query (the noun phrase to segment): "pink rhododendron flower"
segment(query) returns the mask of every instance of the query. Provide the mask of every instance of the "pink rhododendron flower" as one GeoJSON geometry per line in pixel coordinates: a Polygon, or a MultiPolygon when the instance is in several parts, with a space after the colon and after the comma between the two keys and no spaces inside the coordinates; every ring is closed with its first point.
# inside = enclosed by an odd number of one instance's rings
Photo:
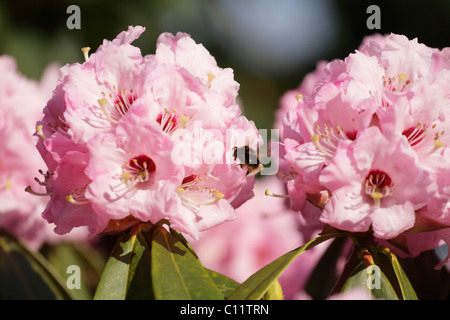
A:
{"type": "Polygon", "coordinates": [[[176,212],[176,197],[170,195],[175,195],[185,173],[183,168],[172,165],[171,152],[172,143],[169,136],[165,135],[160,129],[157,123],[139,121],[139,117],[132,117],[132,111],[127,115],[129,121],[118,124],[116,135],[99,135],[89,141],[89,163],[84,173],[93,181],[88,186],[85,192],[86,202],[90,203],[95,212],[104,212],[103,216],[107,220],[119,220],[125,217],[130,213],[137,219],[144,222],[150,221],[150,217],[158,221],[176,212]]]}
{"type": "Polygon", "coordinates": [[[375,237],[384,239],[392,238],[413,226],[415,219],[415,211],[426,205],[434,189],[428,172],[420,168],[418,157],[403,139],[399,139],[398,143],[394,143],[385,138],[377,127],[370,127],[363,131],[354,143],[341,143],[332,160],[326,168],[320,174],[320,182],[333,194],[329,202],[325,205],[321,220],[326,223],[347,231],[362,232],[368,231],[372,226],[375,237]]]}
{"type": "Polygon", "coordinates": [[[446,178],[450,159],[447,149],[448,141],[450,100],[448,95],[450,88],[448,48],[442,50],[430,48],[414,39],[410,40],[401,35],[391,34],[386,36],[376,35],[365,38],[358,49],[343,60],[334,60],[317,70],[321,75],[309,93],[302,96],[295,107],[285,114],[283,123],[285,135],[282,144],[284,148],[283,165],[279,174],[285,180],[291,200],[291,208],[308,213],[304,206],[308,201],[324,209],[316,212],[316,219],[340,229],[355,232],[371,232],[378,240],[385,239],[401,248],[409,255],[416,255],[448,240],[447,231],[450,225],[448,220],[449,182],[446,178]],[[420,246],[413,241],[416,235],[424,240],[424,232],[429,233],[427,244],[420,246]]]}
{"type": "Polygon", "coordinates": [[[245,143],[255,149],[262,142],[254,123],[242,116],[236,101],[239,85],[233,80],[233,70],[220,68],[207,50],[184,33],[159,35],[155,54],[142,56],[139,48],[131,44],[145,29],[137,26],[120,33],[113,41],[106,41],[91,55],[84,49],[86,62],[67,65],[60,69],[60,78],[51,99],[45,108],[43,120],[38,123],[36,133],[40,137],[37,147],[48,167],[45,184],[51,200],[44,213],[45,218],[56,225],[55,231],[64,234],[79,226],[88,226],[91,236],[106,232],[115,232],[126,229],[136,222],[156,222],[167,218],[172,227],[194,238],[198,237],[199,232],[236,217],[234,209],[252,196],[253,178],[246,178],[246,172],[233,157],[233,145],[227,144],[229,138],[246,131],[245,143]],[[222,147],[218,152],[215,146],[219,143],[222,147]]]}

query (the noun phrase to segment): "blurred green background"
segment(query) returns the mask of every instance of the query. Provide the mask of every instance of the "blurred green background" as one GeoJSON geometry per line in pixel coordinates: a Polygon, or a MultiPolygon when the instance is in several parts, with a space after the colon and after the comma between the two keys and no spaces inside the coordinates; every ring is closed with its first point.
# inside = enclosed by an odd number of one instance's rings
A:
{"type": "Polygon", "coordinates": [[[343,59],[357,48],[364,36],[378,32],[383,34],[392,32],[406,35],[411,39],[417,37],[419,41],[431,47],[442,48],[450,45],[450,0],[411,1],[319,0],[133,0],[126,1],[92,0],[71,1],[57,0],[26,1],[22,0],[0,0],[0,54],[9,54],[16,58],[20,71],[31,78],[39,79],[45,66],[53,61],[62,64],[84,61],[80,47],[90,46],[94,52],[104,39],[112,39],[130,25],[141,25],[146,27],[146,31],[134,44],[141,48],[143,54],[154,53],[157,36],[164,31],[175,33],[179,31],[189,33],[197,43],[202,43],[214,56],[221,68],[230,67],[234,69],[236,81],[240,83],[240,97],[244,112],[248,118],[255,121],[258,128],[271,128],[279,99],[285,91],[297,87],[306,73],[313,70],[319,60],[343,59]],[[365,23],[370,15],[366,11],[370,4],[377,4],[381,11],[381,30],[369,30],[365,23]],[[67,29],[66,22],[71,15],[65,11],[71,4],[77,4],[81,10],[81,29],[67,29]]]}

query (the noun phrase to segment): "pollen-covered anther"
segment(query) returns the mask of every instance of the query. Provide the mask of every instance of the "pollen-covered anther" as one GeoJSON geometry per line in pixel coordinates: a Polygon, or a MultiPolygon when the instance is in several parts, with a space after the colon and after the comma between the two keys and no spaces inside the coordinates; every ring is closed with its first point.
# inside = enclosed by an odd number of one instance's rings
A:
{"type": "Polygon", "coordinates": [[[119,121],[112,118],[109,111],[107,110],[108,100],[104,98],[98,100],[98,103],[103,113],[108,120],[112,123],[113,123],[117,124],[119,121]]]}
{"type": "Polygon", "coordinates": [[[210,73],[208,73],[208,79],[206,85],[209,89],[211,86],[212,82],[216,77],[216,76],[210,73]]]}
{"type": "Polygon", "coordinates": [[[273,193],[273,192],[269,190],[271,189],[266,189],[265,191],[265,195],[268,196],[280,198],[289,198],[289,195],[284,195],[273,193]]]}
{"type": "Polygon", "coordinates": [[[117,90],[116,86],[113,86],[113,93],[109,93],[107,96],[105,92],[102,93],[103,98],[99,99],[98,102],[103,114],[107,120],[114,124],[120,123],[119,121],[130,109],[132,105],[137,98],[137,96],[132,89],[129,90],[125,89],[121,89],[117,90]]]}
{"type": "Polygon", "coordinates": [[[434,140],[433,141],[433,145],[432,149],[425,155],[429,155],[433,153],[439,149],[444,147],[446,145],[441,141],[436,139],[434,140]]]}
{"type": "Polygon", "coordinates": [[[86,187],[82,187],[82,188],[71,189],[70,192],[71,193],[65,197],[66,201],[70,202],[70,203],[78,205],[82,205],[89,204],[90,202],[87,198],[86,200],[85,193],[86,187]]]}
{"type": "Polygon", "coordinates": [[[352,138],[354,133],[349,132],[348,134],[339,126],[334,127],[330,127],[326,124],[323,124],[323,126],[316,125],[315,130],[318,133],[311,136],[311,140],[321,152],[330,157],[333,156],[337,148],[338,144],[341,139],[349,140],[353,140],[352,138]]]}
{"type": "Polygon", "coordinates": [[[45,141],[46,137],[43,131],[43,126],[41,125],[37,125],[35,129],[37,134],[43,139],[44,139],[45,141]]]}
{"type": "Polygon", "coordinates": [[[409,77],[405,74],[398,74],[397,77],[387,77],[383,76],[382,78],[383,82],[383,86],[388,90],[392,92],[403,92],[412,82],[412,80],[407,78],[409,77]]]}
{"type": "MultiPolygon", "coordinates": [[[[39,172],[44,178],[43,182],[36,177],[33,179],[40,185],[45,187],[49,187],[50,184],[49,179],[50,179],[52,175],[48,170],[45,174],[43,171],[44,170],[39,170],[39,172]]],[[[50,192],[44,193],[34,191],[31,186],[27,186],[25,190],[25,192],[38,196],[48,196],[51,194],[50,192]]],[[[8,190],[8,186],[11,187],[12,182],[10,181],[12,180],[8,180],[6,186],[8,190]]]]}
{"type": "Polygon", "coordinates": [[[82,48],[81,49],[81,50],[83,54],[85,61],[85,62],[89,61],[89,56],[88,54],[91,48],[89,47],[84,47],[82,48]]]}
{"type": "Polygon", "coordinates": [[[396,184],[392,182],[390,177],[385,172],[378,170],[371,170],[365,180],[365,194],[370,195],[373,200],[376,207],[380,207],[380,202],[382,198],[392,195],[392,190],[396,184]]]}
{"type": "Polygon", "coordinates": [[[42,182],[39,178],[35,177],[34,179],[39,185],[48,187],[50,185],[49,180],[51,178],[52,174],[48,171],[45,173],[44,174],[43,170],[39,170],[39,172],[44,178],[44,180],[42,182]]]}
{"type": "Polygon", "coordinates": [[[52,194],[50,193],[42,193],[34,191],[31,187],[32,186],[27,186],[24,191],[33,195],[38,196],[48,196],[52,194]]]}

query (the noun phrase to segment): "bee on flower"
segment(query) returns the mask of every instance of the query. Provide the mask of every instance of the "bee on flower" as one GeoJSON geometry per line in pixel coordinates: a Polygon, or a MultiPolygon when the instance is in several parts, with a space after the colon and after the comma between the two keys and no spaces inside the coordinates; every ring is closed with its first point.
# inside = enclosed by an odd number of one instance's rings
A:
{"type": "Polygon", "coordinates": [[[260,140],[255,124],[243,116],[236,101],[239,85],[233,78],[233,70],[219,68],[214,58],[203,45],[197,43],[186,33],[164,33],[159,36],[154,54],[142,56],[140,49],[131,44],[145,31],[144,27],[136,26],[122,32],[112,41],[105,40],[95,52],[83,47],[85,62],[66,65],[60,69],[60,76],[52,97],[44,108],[44,116],[36,125],[37,147],[49,171],[44,184],[51,199],[43,214],[47,221],[56,225],[55,232],[64,234],[79,226],[88,226],[91,236],[103,233],[120,232],[139,222],[156,223],[161,220],[168,220],[173,228],[196,239],[200,231],[237,217],[234,209],[252,196],[253,177],[246,178],[246,171],[226,161],[234,152],[229,149],[205,162],[197,150],[204,150],[213,142],[225,142],[230,130],[241,129],[249,131],[256,147],[260,140]],[[206,134],[194,141],[187,137],[194,136],[198,123],[206,134]],[[177,161],[178,149],[185,153],[184,161],[177,161]]]}

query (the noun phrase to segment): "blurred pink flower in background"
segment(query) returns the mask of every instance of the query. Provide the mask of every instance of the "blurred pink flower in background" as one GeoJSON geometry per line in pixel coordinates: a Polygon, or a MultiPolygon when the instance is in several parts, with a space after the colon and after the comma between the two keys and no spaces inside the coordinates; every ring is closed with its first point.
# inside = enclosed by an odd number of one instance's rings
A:
{"type": "Polygon", "coordinates": [[[185,33],[170,34],[164,33],[158,37],[155,54],[142,56],[139,48],[130,44],[146,29],[137,25],[122,32],[112,41],[107,40],[91,55],[85,50],[85,62],[67,65],[60,69],[60,76],[52,98],[44,109],[44,118],[38,122],[36,134],[39,138],[37,146],[49,170],[45,183],[51,200],[43,214],[48,222],[56,224],[56,233],[63,234],[70,232],[74,227],[87,226],[91,236],[106,232],[119,232],[140,221],[154,223],[167,218],[172,227],[196,239],[199,232],[236,217],[234,209],[252,196],[253,177],[247,178],[246,172],[233,157],[233,147],[249,146],[256,149],[262,141],[254,124],[243,116],[236,102],[239,86],[234,80],[232,70],[219,68],[214,58],[201,44],[197,44],[185,33]],[[227,143],[235,137],[241,137],[241,132],[245,133],[242,145],[227,143]],[[222,143],[221,154],[212,147],[222,143]]]}
{"type": "Polygon", "coordinates": [[[311,217],[304,206],[308,201],[325,208],[314,217],[336,228],[354,232],[365,232],[370,230],[377,239],[388,239],[390,244],[407,256],[415,256],[423,250],[429,250],[444,242],[449,243],[449,182],[447,178],[450,158],[446,147],[449,143],[450,77],[447,47],[441,50],[432,48],[401,35],[391,34],[385,36],[375,35],[365,38],[358,49],[343,60],[335,60],[320,66],[310,76],[321,74],[310,92],[297,97],[298,102],[295,107],[289,106],[283,115],[277,114],[283,125],[283,163],[279,175],[286,183],[291,199],[291,208],[311,217]],[[414,241],[415,237],[428,240],[424,242],[414,241]]]}
{"type": "MultiPolygon", "coordinates": [[[[204,266],[227,276],[238,282],[242,282],[259,269],[287,252],[304,244],[319,233],[320,229],[304,223],[302,218],[295,212],[289,209],[286,204],[286,199],[265,196],[265,190],[269,188],[272,192],[280,194],[285,193],[285,186],[274,176],[267,176],[256,180],[254,191],[255,197],[243,204],[237,211],[239,218],[234,221],[227,222],[211,230],[203,232],[199,241],[191,243],[200,260],[204,266]]],[[[286,300],[291,299],[303,290],[308,278],[322,254],[327,247],[327,243],[323,243],[301,254],[281,275],[279,279],[286,300]]]]}

